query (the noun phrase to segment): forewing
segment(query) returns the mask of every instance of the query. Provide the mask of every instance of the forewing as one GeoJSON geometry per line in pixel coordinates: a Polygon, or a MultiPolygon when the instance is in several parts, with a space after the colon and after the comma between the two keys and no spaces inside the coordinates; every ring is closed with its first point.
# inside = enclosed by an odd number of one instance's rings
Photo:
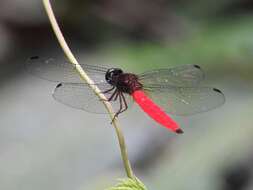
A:
{"type": "Polygon", "coordinates": [[[174,86],[183,86],[187,87],[196,86],[204,79],[204,74],[199,65],[184,65],[182,66],[178,66],[173,68],[165,69],[161,69],[155,70],[141,74],[139,77],[140,82],[146,87],[161,85],[174,86]]]}
{"type": "MultiPolygon", "coordinates": [[[[95,113],[107,113],[107,112],[102,102],[105,100],[100,100],[94,93],[87,84],[79,83],[62,83],[58,84],[53,93],[53,97],[58,101],[68,106],[78,109],[84,110],[88,112],[95,113]]],[[[110,101],[114,109],[115,113],[120,109],[120,105],[119,98],[115,101],[110,101]]],[[[112,86],[106,83],[96,85],[100,88],[101,91],[105,91],[110,89],[113,87],[112,86]]],[[[124,94],[128,107],[129,106],[133,103],[132,99],[128,94],[124,94]]],[[[115,90],[113,90],[109,92],[104,94],[107,98],[108,100],[114,91],[115,90]]]]}
{"type": "Polygon", "coordinates": [[[172,114],[179,115],[190,115],[198,113],[207,111],[215,108],[221,105],[225,102],[225,98],[223,94],[220,90],[214,88],[204,87],[166,87],[162,88],[161,87],[157,88],[150,88],[147,92],[150,97],[167,112],[172,114]]]}
{"type": "MultiPolygon", "coordinates": [[[[71,64],[65,60],[58,60],[53,58],[47,59],[36,56],[35,56],[28,59],[25,65],[26,71],[27,71],[32,74],[43,79],[55,82],[74,82],[79,83],[83,82],[72,64],[71,64]]],[[[84,64],[80,64],[87,73],[92,79],[95,83],[98,83],[105,82],[105,74],[107,70],[107,68],[101,66],[97,66],[84,64]]]]}

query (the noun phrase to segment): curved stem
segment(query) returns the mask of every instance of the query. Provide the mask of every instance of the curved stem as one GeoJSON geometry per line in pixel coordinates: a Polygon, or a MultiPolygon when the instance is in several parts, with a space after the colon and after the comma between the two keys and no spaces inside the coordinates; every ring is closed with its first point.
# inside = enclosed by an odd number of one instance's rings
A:
{"type": "MultiPolygon", "coordinates": [[[[103,93],[99,93],[101,92],[100,90],[89,77],[85,72],[76,59],[65,40],[63,35],[60,29],[51,6],[50,1],[51,0],[43,0],[44,6],[49,19],[54,32],[60,45],[66,56],[71,64],[73,64],[76,70],[79,74],[81,78],[82,79],[88,84],[93,91],[99,98],[100,99],[104,100],[106,98],[103,93]]],[[[122,157],[126,173],[128,177],[134,179],[134,177],[132,169],[128,158],[126,146],[125,142],[124,137],[119,127],[119,124],[117,118],[114,118],[114,112],[111,104],[107,101],[102,101],[104,105],[107,110],[109,115],[112,120],[112,125],[114,126],[118,139],[120,147],[121,153],[121,157],[122,157]]]]}

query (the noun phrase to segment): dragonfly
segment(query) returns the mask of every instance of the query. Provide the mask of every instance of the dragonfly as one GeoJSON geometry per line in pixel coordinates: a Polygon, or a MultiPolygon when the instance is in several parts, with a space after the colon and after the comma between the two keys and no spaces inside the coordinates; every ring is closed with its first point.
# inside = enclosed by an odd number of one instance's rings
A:
{"type": "MultiPolygon", "coordinates": [[[[101,91],[105,95],[106,99],[101,101],[110,101],[115,110],[115,117],[124,112],[135,102],[149,117],[162,126],[176,133],[180,134],[184,132],[179,125],[170,116],[170,114],[175,115],[186,116],[208,111],[218,107],[225,103],[225,99],[224,94],[217,88],[201,86],[200,83],[204,79],[204,75],[203,71],[199,65],[192,65],[190,64],[177,66],[171,68],[157,69],[145,72],[141,74],[137,74],[125,72],[120,68],[80,63],[82,67],[92,79],[94,83],[101,91]]],[[[90,85],[81,80],[73,65],[67,61],[50,58],[48,59],[37,56],[33,56],[26,62],[26,70],[30,73],[40,78],[59,83],[54,90],[53,95],[54,99],[68,106],[75,108],[84,110],[93,113],[106,113],[106,110],[99,99],[90,88],[90,85]]]]}

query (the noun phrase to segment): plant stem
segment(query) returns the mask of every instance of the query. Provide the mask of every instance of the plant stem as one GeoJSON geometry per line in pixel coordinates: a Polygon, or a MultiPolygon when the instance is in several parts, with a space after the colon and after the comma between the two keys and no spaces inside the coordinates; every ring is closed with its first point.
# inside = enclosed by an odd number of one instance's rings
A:
{"type": "MultiPolygon", "coordinates": [[[[105,100],[106,98],[103,93],[102,94],[100,90],[89,77],[80,65],[68,46],[60,29],[51,6],[50,1],[51,0],[43,0],[44,6],[49,19],[54,32],[61,47],[69,61],[74,67],[79,74],[81,78],[82,79],[88,84],[95,94],[96,95],[97,95],[99,99],[105,100]]],[[[112,125],[114,126],[118,139],[122,158],[126,173],[128,177],[134,179],[134,175],[129,161],[125,142],[122,132],[119,127],[119,123],[117,119],[118,118],[114,118],[114,112],[112,106],[109,101],[101,101],[104,105],[107,110],[110,117],[112,121],[112,125]]]]}

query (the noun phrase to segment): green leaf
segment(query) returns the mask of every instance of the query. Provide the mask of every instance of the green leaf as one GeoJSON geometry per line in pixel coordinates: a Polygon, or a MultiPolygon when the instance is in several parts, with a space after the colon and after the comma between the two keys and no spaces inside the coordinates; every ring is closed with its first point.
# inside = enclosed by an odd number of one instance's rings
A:
{"type": "Polygon", "coordinates": [[[113,187],[108,188],[105,190],[147,190],[147,189],[143,183],[138,179],[137,178],[133,179],[127,178],[129,179],[119,179],[119,183],[117,184],[113,187]]]}

